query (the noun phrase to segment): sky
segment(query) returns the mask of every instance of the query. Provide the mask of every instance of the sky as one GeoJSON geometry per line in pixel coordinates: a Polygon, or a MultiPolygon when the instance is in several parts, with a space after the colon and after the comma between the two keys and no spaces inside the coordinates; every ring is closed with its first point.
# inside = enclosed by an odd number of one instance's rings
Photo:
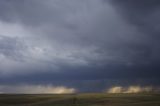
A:
{"type": "Polygon", "coordinates": [[[61,93],[84,92],[99,92],[109,87],[116,86],[129,86],[133,85],[148,86],[159,86],[160,78],[160,45],[160,1],[158,0],[0,0],[0,93],[61,93]]]}

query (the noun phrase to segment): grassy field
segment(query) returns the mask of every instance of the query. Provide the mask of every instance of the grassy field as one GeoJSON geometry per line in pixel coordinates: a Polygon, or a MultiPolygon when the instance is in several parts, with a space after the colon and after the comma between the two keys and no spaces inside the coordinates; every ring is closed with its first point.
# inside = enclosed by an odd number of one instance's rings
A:
{"type": "Polygon", "coordinates": [[[28,95],[11,95],[1,94],[0,97],[0,106],[160,106],[160,94],[97,94],[91,93],[93,94],[85,94],[67,95],[28,95]]]}

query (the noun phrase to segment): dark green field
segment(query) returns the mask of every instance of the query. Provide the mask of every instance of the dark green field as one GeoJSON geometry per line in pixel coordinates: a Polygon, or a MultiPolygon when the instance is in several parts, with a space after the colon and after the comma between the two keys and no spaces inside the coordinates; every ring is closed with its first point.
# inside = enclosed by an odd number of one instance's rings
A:
{"type": "Polygon", "coordinates": [[[1,94],[0,97],[0,106],[160,106],[160,94],[95,94],[91,93],[93,94],[85,94],[67,95],[28,95],[11,95],[1,94]]]}

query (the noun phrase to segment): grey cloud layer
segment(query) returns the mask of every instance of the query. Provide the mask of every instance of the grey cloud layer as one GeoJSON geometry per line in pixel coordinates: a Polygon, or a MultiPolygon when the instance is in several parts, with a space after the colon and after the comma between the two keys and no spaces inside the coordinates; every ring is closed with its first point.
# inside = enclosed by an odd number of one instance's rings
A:
{"type": "Polygon", "coordinates": [[[113,4],[116,5],[117,9],[119,9],[118,11],[121,13],[124,19],[133,25],[136,26],[137,29],[143,33],[144,33],[145,37],[144,41],[145,40],[148,40],[147,43],[146,47],[148,47],[149,52],[145,52],[151,54],[149,55],[154,57],[152,58],[159,60],[159,55],[158,57],[159,51],[159,39],[160,30],[159,32],[160,18],[160,13],[159,15],[160,7],[160,1],[158,0],[151,0],[153,1],[147,0],[140,0],[142,1],[134,0],[124,0],[120,1],[116,0],[113,0],[113,4]]]}
{"type": "MultiPolygon", "coordinates": [[[[159,36],[158,38],[159,30],[159,14],[159,2],[155,0],[150,4],[148,0],[139,2],[138,0],[130,0],[130,2],[126,0],[119,1],[117,0],[112,1],[106,0],[82,0],[49,0],[45,1],[41,0],[0,0],[0,61],[4,61],[0,63],[1,83],[8,82],[5,78],[6,76],[12,79],[19,79],[18,83],[25,78],[30,78],[39,82],[44,80],[50,82],[50,80],[59,79],[105,79],[110,78],[119,79],[124,78],[129,79],[138,77],[143,79],[154,78],[158,78],[160,66],[159,65],[159,36]],[[23,75],[18,77],[17,75],[23,75]]],[[[25,79],[24,83],[28,83],[25,79]]]]}

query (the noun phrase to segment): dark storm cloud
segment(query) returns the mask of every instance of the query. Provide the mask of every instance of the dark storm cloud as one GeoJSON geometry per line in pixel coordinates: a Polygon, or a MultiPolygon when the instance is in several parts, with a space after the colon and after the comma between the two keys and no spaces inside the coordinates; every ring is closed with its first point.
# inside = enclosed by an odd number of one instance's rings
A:
{"type": "MultiPolygon", "coordinates": [[[[84,84],[84,80],[98,80],[97,86],[104,87],[108,86],[99,82],[107,79],[110,80],[117,80],[112,83],[117,84],[118,80],[121,85],[124,80],[128,80],[128,82],[136,83],[136,80],[143,79],[142,83],[148,82],[149,78],[153,80],[147,84],[153,84],[153,82],[159,81],[160,58],[159,53],[160,53],[159,42],[160,39],[159,34],[160,11],[158,0],[106,0],[80,0],[82,1],[74,0],[49,0],[45,1],[41,0],[0,0],[0,61],[4,61],[0,65],[0,84],[19,83],[54,84],[58,86],[62,84],[70,87],[74,87],[81,88],[74,83],[70,85],[68,81],[66,85],[64,80],[81,80],[84,84]],[[57,84],[60,80],[62,83],[57,84]]],[[[108,83],[108,81],[104,81],[104,83],[108,83]]],[[[82,89],[84,90],[88,87],[82,89]]]]}
{"type": "Polygon", "coordinates": [[[154,35],[159,33],[159,19],[160,15],[159,13],[160,5],[160,1],[158,0],[151,0],[153,1],[147,0],[140,0],[142,1],[134,0],[127,0],[129,1],[125,0],[120,1],[116,0],[113,0],[113,2],[119,7],[117,8],[122,8],[120,9],[122,13],[129,22],[138,26],[138,28],[139,28],[145,32],[149,32],[149,34],[154,34],[154,35]]]}
{"type": "MultiPolygon", "coordinates": [[[[149,58],[150,64],[150,68],[154,68],[154,69],[159,71],[159,68],[156,69],[155,67],[156,67],[160,66],[158,65],[160,58],[160,56],[158,55],[160,52],[160,47],[159,49],[160,42],[159,44],[160,36],[159,38],[160,32],[159,30],[160,26],[160,5],[160,1],[158,0],[137,0],[120,0],[122,1],[117,0],[113,0],[112,3],[116,8],[117,10],[125,20],[129,23],[133,25],[141,32],[145,35],[145,38],[142,40],[145,41],[146,39],[147,43],[139,50],[142,50],[143,53],[145,53],[142,57],[144,56],[145,60],[147,58],[149,58]],[[146,54],[148,55],[145,55],[146,54]]],[[[136,49],[142,46],[143,45],[135,45],[136,49]]],[[[140,60],[135,57],[135,59],[140,60]]]]}

